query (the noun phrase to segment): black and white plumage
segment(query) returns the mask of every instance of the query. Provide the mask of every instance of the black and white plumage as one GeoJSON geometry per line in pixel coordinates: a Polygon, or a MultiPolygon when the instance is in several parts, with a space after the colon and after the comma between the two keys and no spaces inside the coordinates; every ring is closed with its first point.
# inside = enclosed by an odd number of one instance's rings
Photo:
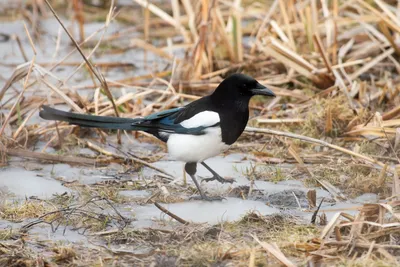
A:
{"type": "Polygon", "coordinates": [[[273,92],[251,77],[241,74],[234,74],[223,80],[212,94],[196,100],[185,106],[155,113],[143,118],[122,118],[87,115],[61,111],[45,106],[40,112],[40,117],[49,120],[65,121],[75,125],[86,127],[109,129],[135,130],[148,132],[166,143],[168,148],[168,152],[173,159],[186,162],[185,169],[193,180],[200,194],[201,199],[208,200],[222,199],[208,197],[202,191],[195,177],[197,163],[200,163],[212,173],[213,177],[204,180],[208,181],[215,180],[222,182],[232,182],[221,177],[207,165],[203,162],[208,158],[216,156],[225,150],[237,140],[245,128],[249,117],[249,110],[248,105],[251,97],[255,95],[275,96],[273,92]]]}

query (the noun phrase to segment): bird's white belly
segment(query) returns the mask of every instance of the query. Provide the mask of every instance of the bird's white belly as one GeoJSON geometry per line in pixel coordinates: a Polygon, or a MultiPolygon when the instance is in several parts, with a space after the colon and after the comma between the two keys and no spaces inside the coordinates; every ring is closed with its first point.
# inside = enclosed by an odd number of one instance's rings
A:
{"type": "Polygon", "coordinates": [[[206,133],[202,135],[174,134],[170,134],[167,142],[168,152],[171,157],[176,160],[187,162],[201,162],[208,158],[213,157],[219,154],[229,148],[229,146],[222,142],[221,131],[220,126],[206,129],[206,133]]]}

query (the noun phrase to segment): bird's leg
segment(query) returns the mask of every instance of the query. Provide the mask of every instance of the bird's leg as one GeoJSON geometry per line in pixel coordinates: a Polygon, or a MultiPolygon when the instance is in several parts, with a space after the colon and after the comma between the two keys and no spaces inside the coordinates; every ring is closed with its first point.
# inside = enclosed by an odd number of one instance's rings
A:
{"type": "Polygon", "coordinates": [[[220,197],[210,197],[206,195],[205,194],[202,190],[197,180],[196,179],[195,174],[197,170],[197,163],[186,163],[185,166],[185,170],[189,175],[195,184],[196,187],[199,192],[200,196],[190,198],[193,199],[199,199],[208,201],[221,200],[224,198],[220,197]]]}
{"type": "Polygon", "coordinates": [[[204,162],[201,162],[201,163],[213,176],[214,177],[206,178],[202,179],[202,181],[206,181],[207,182],[215,180],[219,181],[221,183],[232,183],[236,180],[232,179],[226,179],[222,177],[212,169],[204,162]]]}

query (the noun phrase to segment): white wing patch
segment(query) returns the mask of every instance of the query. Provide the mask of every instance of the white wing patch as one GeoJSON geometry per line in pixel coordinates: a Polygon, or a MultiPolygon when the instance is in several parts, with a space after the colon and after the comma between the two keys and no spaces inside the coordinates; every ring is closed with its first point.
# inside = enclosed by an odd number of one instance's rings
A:
{"type": "Polygon", "coordinates": [[[202,127],[206,127],[214,125],[220,122],[220,118],[218,113],[217,112],[209,111],[203,111],[188,119],[180,123],[183,127],[188,128],[202,127]]]}

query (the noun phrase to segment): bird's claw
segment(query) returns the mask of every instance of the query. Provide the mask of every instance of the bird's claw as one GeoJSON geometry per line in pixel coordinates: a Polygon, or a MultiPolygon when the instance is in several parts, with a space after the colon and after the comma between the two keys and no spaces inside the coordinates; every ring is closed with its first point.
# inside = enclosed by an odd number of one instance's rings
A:
{"type": "Polygon", "coordinates": [[[200,196],[202,195],[196,195],[198,196],[193,196],[188,199],[193,200],[198,200],[211,201],[209,202],[216,201],[221,201],[226,199],[224,197],[216,196],[211,197],[206,195],[200,196]]]}
{"type": "Polygon", "coordinates": [[[208,182],[216,180],[221,183],[223,184],[226,183],[232,183],[236,181],[233,179],[226,179],[219,176],[214,176],[209,178],[204,178],[200,181],[204,182],[202,181],[208,182]]]}

